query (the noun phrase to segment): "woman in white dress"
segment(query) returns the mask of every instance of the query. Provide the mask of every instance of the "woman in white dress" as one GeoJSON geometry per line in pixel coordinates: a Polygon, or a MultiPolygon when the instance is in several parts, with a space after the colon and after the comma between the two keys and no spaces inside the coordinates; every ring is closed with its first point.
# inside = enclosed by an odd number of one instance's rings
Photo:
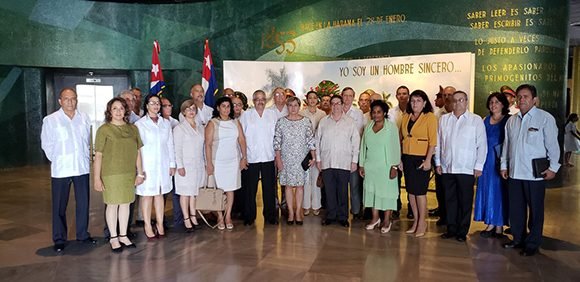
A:
{"type": "Polygon", "coordinates": [[[571,162],[571,158],[572,154],[580,149],[580,137],[579,133],[575,124],[579,119],[578,114],[574,113],[570,113],[565,124],[564,143],[564,165],[570,167],[575,166],[571,162]]]}
{"type": "MultiPolygon", "coordinates": [[[[319,174],[318,168],[315,165],[309,168],[307,180],[304,186],[303,214],[306,216],[310,214],[311,207],[315,216],[319,215],[321,206],[321,188],[316,185],[319,174]]],[[[307,117],[310,119],[314,134],[317,130],[318,124],[321,119],[326,116],[326,113],[318,108],[319,100],[317,93],[314,91],[309,91],[306,96],[307,107],[300,111],[300,115],[307,117]]]]}
{"type": "Polygon", "coordinates": [[[238,120],[234,118],[233,104],[230,98],[226,97],[217,99],[213,114],[213,117],[205,128],[205,134],[206,171],[208,176],[214,175],[217,188],[223,189],[226,193],[227,198],[226,202],[225,221],[224,226],[224,215],[218,212],[218,229],[223,231],[226,227],[229,231],[234,228],[231,218],[231,212],[234,199],[234,191],[241,187],[241,169],[247,169],[246,148],[246,143],[242,128],[238,120]]]}
{"type": "Polygon", "coordinates": [[[193,231],[198,225],[196,217],[196,197],[198,194],[199,188],[204,186],[207,177],[205,171],[205,160],[203,152],[204,148],[204,127],[196,125],[195,118],[197,114],[197,108],[192,100],[186,100],[181,106],[181,112],[186,118],[176,126],[173,131],[177,169],[177,174],[175,177],[175,184],[176,194],[180,196],[180,205],[184,220],[184,224],[188,233],[193,231]]]}
{"type": "Polygon", "coordinates": [[[136,194],[141,196],[140,205],[142,210],[144,223],[144,230],[148,239],[152,239],[165,236],[163,224],[164,208],[164,201],[163,194],[169,193],[172,188],[171,176],[175,175],[175,159],[172,132],[170,122],[159,115],[161,102],[159,97],[154,95],[150,95],[145,98],[144,109],[145,115],[139,120],[135,124],[139,130],[139,133],[143,143],[142,152],[142,157],[143,169],[146,176],[145,180],[142,184],[137,186],[136,194]],[[153,204],[155,206],[156,228],[156,233],[151,224],[151,212],[153,204]]]}

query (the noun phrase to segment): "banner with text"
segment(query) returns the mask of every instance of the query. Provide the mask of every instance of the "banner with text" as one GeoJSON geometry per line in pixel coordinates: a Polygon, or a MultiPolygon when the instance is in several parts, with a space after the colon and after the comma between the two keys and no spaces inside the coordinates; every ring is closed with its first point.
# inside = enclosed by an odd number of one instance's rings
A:
{"type": "Polygon", "coordinates": [[[383,94],[392,105],[397,105],[395,94],[396,89],[403,84],[411,90],[421,89],[426,92],[432,104],[439,90],[439,86],[453,86],[468,93],[470,97],[470,109],[473,109],[475,55],[471,53],[449,53],[427,55],[394,57],[371,59],[352,60],[321,62],[279,62],[257,61],[224,61],[223,65],[224,73],[224,87],[240,91],[247,95],[250,103],[252,93],[259,89],[264,90],[271,101],[271,91],[278,86],[293,89],[297,96],[302,99],[309,90],[314,89],[323,81],[331,81],[338,85],[338,90],[348,86],[353,88],[358,95],[368,89],[372,89],[376,93],[383,94]]]}

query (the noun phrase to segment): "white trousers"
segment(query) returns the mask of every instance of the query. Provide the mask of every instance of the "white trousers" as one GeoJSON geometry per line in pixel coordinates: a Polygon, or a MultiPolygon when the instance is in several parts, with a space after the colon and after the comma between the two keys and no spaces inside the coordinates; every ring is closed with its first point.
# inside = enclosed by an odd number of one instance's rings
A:
{"type": "Polygon", "coordinates": [[[318,177],[319,173],[318,169],[314,164],[307,172],[307,176],[306,181],[304,186],[304,190],[303,209],[309,209],[311,208],[316,210],[321,208],[321,188],[316,186],[316,181],[318,177]]]}

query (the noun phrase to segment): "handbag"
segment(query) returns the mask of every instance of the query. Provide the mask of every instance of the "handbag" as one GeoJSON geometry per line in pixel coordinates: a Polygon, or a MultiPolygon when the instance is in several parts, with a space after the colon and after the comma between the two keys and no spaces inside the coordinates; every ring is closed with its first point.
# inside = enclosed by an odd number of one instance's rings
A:
{"type": "Polygon", "coordinates": [[[392,179],[396,179],[394,178],[398,177],[398,168],[394,166],[391,166],[390,171],[389,178],[392,179]]]}
{"type": "Polygon", "coordinates": [[[208,176],[205,187],[200,188],[196,197],[196,210],[201,211],[198,213],[202,219],[209,227],[213,229],[217,227],[217,224],[212,226],[206,219],[203,214],[203,211],[209,211],[224,212],[226,205],[226,200],[227,198],[223,190],[216,187],[215,183],[215,179],[213,175],[210,176],[208,176]]]}
{"type": "Polygon", "coordinates": [[[320,173],[317,178],[316,182],[316,186],[320,188],[324,188],[324,183],[323,181],[322,174],[320,173]]]}
{"type": "Polygon", "coordinates": [[[198,195],[196,197],[196,209],[202,211],[224,211],[226,204],[226,196],[223,190],[215,187],[215,180],[213,181],[214,185],[210,185],[210,179],[212,179],[213,175],[210,177],[208,177],[207,185],[204,187],[199,189],[198,195]]]}
{"type": "Polygon", "coordinates": [[[311,154],[309,151],[301,163],[301,165],[304,171],[307,171],[310,167],[309,162],[313,159],[311,154]]]}

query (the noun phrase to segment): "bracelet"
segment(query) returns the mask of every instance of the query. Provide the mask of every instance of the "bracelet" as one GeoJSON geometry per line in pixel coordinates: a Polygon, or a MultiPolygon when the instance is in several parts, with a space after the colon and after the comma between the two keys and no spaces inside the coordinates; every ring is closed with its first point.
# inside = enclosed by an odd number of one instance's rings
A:
{"type": "Polygon", "coordinates": [[[146,177],[142,174],[137,174],[137,177],[144,178],[146,177]]]}

